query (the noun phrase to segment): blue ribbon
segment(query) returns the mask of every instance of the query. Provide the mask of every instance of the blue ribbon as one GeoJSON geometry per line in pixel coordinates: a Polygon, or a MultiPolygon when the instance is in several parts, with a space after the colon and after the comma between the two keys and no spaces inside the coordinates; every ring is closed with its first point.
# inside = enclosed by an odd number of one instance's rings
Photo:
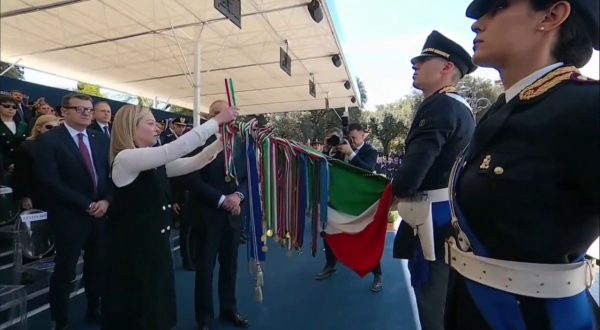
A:
{"type": "MultiPolygon", "coordinates": [[[[494,330],[523,330],[527,329],[518,301],[513,294],[483,285],[474,281],[464,278],[467,288],[485,320],[494,330]]],[[[575,296],[566,298],[545,299],[552,330],[590,329],[594,329],[594,322],[592,314],[584,311],[589,309],[589,294],[585,291],[575,296]]],[[[469,240],[472,249],[475,255],[483,257],[489,257],[489,253],[473,232],[455,199],[454,207],[461,229],[469,240]]],[[[453,182],[458,182],[463,167],[459,167],[455,174],[456,178],[453,182]]]]}
{"type": "Polygon", "coordinates": [[[325,229],[327,223],[328,215],[329,181],[329,163],[325,160],[320,160],[319,164],[320,186],[319,193],[320,191],[320,218],[322,222],[322,228],[325,229]]]}
{"type": "MultiPolygon", "coordinates": [[[[416,288],[421,287],[430,282],[430,262],[424,259],[421,243],[417,240],[414,254],[412,259],[408,261],[408,266],[411,276],[411,285],[416,288]]],[[[434,231],[435,231],[451,225],[451,218],[450,203],[447,201],[438,202],[432,203],[432,216],[434,231]]],[[[435,243],[436,251],[436,258],[442,258],[444,254],[442,247],[435,243]]],[[[434,232],[434,242],[438,242],[438,235],[434,232]]]]}
{"type": "Polygon", "coordinates": [[[247,158],[247,162],[248,190],[250,195],[248,200],[249,206],[247,211],[249,216],[246,217],[247,224],[246,228],[248,228],[250,237],[247,243],[247,255],[248,261],[251,259],[256,259],[259,261],[265,261],[266,257],[265,253],[262,250],[262,243],[261,239],[262,233],[262,221],[263,217],[261,205],[262,201],[261,200],[259,187],[260,185],[255,148],[255,142],[253,137],[249,134],[246,136],[247,158]]]}

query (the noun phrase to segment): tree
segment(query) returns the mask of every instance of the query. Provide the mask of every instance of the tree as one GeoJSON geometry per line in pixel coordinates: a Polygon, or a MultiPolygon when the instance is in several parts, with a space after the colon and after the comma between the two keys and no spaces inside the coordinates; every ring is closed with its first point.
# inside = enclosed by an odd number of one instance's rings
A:
{"type": "MultiPolygon", "coordinates": [[[[4,75],[5,76],[11,78],[22,80],[24,79],[24,70],[20,67],[15,65],[7,71],[4,75]]],[[[12,64],[4,62],[0,62],[0,73],[4,72],[5,70],[9,68],[12,64]]]]}
{"type": "Polygon", "coordinates": [[[401,118],[396,114],[389,110],[382,110],[377,114],[371,116],[369,120],[369,127],[372,136],[378,139],[382,145],[384,155],[389,155],[391,142],[400,137],[404,139],[408,130],[406,125],[403,123],[401,118]]]}
{"type": "Polygon", "coordinates": [[[368,101],[368,97],[366,89],[362,80],[358,77],[356,79],[357,87],[359,91],[361,103],[364,106],[368,101]]]}
{"type": "Polygon", "coordinates": [[[138,106],[151,108],[152,107],[154,102],[153,101],[152,99],[147,97],[139,96],[138,99],[138,106]]]}
{"type": "Polygon", "coordinates": [[[484,78],[468,75],[459,82],[457,86],[458,91],[467,101],[471,106],[478,119],[484,114],[495,101],[502,91],[502,87],[494,83],[492,80],[484,78]]]}
{"type": "Polygon", "coordinates": [[[104,95],[100,90],[100,89],[99,85],[96,85],[83,82],[78,82],[77,85],[77,90],[78,92],[92,96],[100,97],[104,97],[104,95]]]}
{"type": "Polygon", "coordinates": [[[171,112],[180,114],[185,116],[189,116],[193,117],[193,110],[186,108],[174,105],[171,105],[170,109],[168,110],[171,112]]]}

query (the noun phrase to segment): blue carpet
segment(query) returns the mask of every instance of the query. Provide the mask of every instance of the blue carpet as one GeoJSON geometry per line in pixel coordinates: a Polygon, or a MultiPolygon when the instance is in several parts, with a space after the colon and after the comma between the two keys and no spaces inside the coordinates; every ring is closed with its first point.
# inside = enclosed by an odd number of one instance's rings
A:
{"type": "MultiPolygon", "coordinates": [[[[375,329],[379,330],[398,329],[415,329],[415,321],[409,299],[403,267],[401,263],[390,256],[394,235],[389,233],[382,265],[384,276],[384,291],[374,295],[369,290],[373,275],[367,275],[363,280],[344,266],[338,266],[338,271],[331,279],[320,282],[313,280],[314,276],[324,265],[324,254],[321,250],[314,259],[308,250],[302,254],[289,257],[276,245],[271,245],[265,269],[265,287],[263,293],[264,300],[262,304],[255,302],[254,293],[254,281],[249,274],[244,245],[240,247],[237,294],[239,311],[250,320],[251,328],[265,330],[285,329],[290,330],[334,330],[375,329]]],[[[192,330],[196,328],[193,306],[194,273],[181,271],[177,257],[176,274],[178,321],[176,330],[192,330]]],[[[98,327],[86,325],[83,318],[85,310],[85,295],[79,295],[70,301],[71,329],[92,330],[98,327]]],[[[50,320],[49,311],[45,311],[29,319],[29,329],[49,329],[50,320]]],[[[216,321],[214,329],[237,329],[216,321]]],[[[215,297],[217,297],[215,282],[215,297]]]]}

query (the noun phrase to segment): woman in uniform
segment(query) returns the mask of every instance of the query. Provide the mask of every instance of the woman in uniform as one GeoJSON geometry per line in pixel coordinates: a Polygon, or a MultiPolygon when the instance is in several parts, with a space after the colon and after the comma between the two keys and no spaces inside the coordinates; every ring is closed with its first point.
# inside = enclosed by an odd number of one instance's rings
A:
{"type": "Polygon", "coordinates": [[[210,162],[222,149],[222,141],[218,140],[193,157],[180,158],[204,144],[208,138],[217,133],[220,125],[233,120],[237,114],[236,110],[225,111],[171,143],[155,147],[159,134],[155,119],[148,108],[126,105],[117,112],[113,124],[110,154],[112,164],[111,177],[116,187],[114,192],[108,220],[108,251],[111,264],[107,282],[107,287],[102,303],[103,329],[110,330],[128,329],[163,330],[172,328],[176,322],[175,292],[170,240],[171,208],[167,177],[183,175],[201,168],[210,162]]]}
{"type": "Polygon", "coordinates": [[[600,86],[597,81],[582,76],[578,70],[590,60],[594,48],[599,49],[599,0],[510,0],[499,1],[475,0],[468,7],[467,16],[477,20],[471,27],[475,33],[473,62],[478,66],[495,68],[499,73],[506,91],[478,123],[472,142],[455,166],[452,195],[455,214],[455,238],[448,241],[446,258],[453,271],[447,300],[446,327],[452,329],[598,329],[598,306],[589,293],[594,271],[590,262],[585,260],[585,252],[599,235],[600,219],[600,86]]]}

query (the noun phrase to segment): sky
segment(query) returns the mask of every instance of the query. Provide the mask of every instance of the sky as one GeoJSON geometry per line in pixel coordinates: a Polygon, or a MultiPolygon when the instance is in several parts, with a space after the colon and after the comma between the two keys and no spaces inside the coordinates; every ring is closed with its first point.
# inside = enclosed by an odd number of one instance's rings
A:
{"type": "MultiPolygon", "coordinates": [[[[364,82],[368,97],[368,101],[365,107],[371,111],[376,105],[390,103],[409,93],[412,88],[412,73],[410,59],[420,53],[424,42],[431,31],[436,30],[458,43],[472,54],[472,41],[475,35],[471,30],[471,25],[474,21],[465,16],[465,11],[470,1],[462,0],[425,0],[417,1],[395,0],[327,0],[332,13],[345,57],[352,74],[359,77],[364,82]]],[[[597,79],[599,78],[599,61],[598,50],[594,54],[588,65],[581,70],[584,75],[597,79]]],[[[500,80],[496,70],[485,68],[479,68],[472,74],[494,80],[500,80]]]]}
{"type": "MultiPolygon", "coordinates": [[[[424,0],[418,1],[396,0],[326,0],[331,13],[342,47],[343,52],[352,75],[363,80],[368,94],[367,110],[373,110],[376,105],[394,102],[410,92],[412,88],[412,73],[410,59],[419,54],[426,38],[433,30],[437,30],[460,44],[471,53],[474,34],[471,30],[472,19],[465,17],[465,10],[470,1],[466,0],[424,0]]],[[[75,81],[48,75],[30,70],[26,70],[25,77],[28,81],[69,89],[77,87],[75,81]]],[[[600,69],[598,51],[594,51],[594,55],[588,64],[581,70],[584,75],[598,79],[600,69]]],[[[473,75],[499,81],[498,73],[494,69],[479,68],[473,75]]]]}

